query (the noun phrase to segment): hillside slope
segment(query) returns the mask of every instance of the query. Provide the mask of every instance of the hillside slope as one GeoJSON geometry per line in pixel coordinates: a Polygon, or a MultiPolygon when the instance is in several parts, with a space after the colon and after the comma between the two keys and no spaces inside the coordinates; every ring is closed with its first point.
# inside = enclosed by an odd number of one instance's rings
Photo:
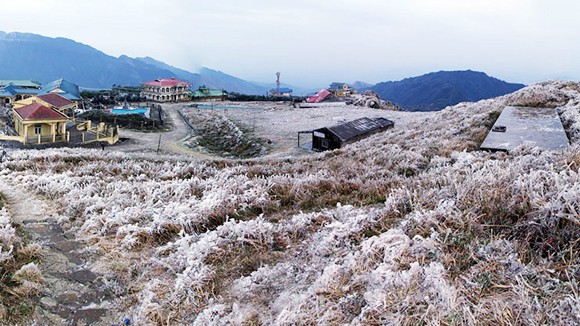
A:
{"type": "Polygon", "coordinates": [[[338,150],[299,158],[200,161],[182,157],[164,157],[75,149],[11,152],[0,166],[1,182],[21,184],[61,205],[59,220],[65,230],[88,243],[83,252],[95,259],[87,268],[102,277],[117,296],[116,306],[136,324],[270,324],[279,325],[302,324],[523,324],[579,324],[580,216],[579,194],[580,174],[580,83],[554,82],[533,85],[497,99],[461,104],[431,115],[429,119],[417,119],[412,128],[394,128],[338,150]],[[553,152],[523,146],[509,154],[476,151],[498,112],[506,105],[556,105],[573,143],[568,150],[553,152]]]}
{"type": "Polygon", "coordinates": [[[468,71],[443,71],[426,74],[418,77],[409,78],[399,81],[394,81],[379,83],[370,88],[376,92],[383,98],[395,103],[410,111],[425,111],[440,110],[446,107],[463,102],[475,102],[484,99],[492,98],[513,92],[524,87],[526,85],[509,83],[488,76],[484,73],[467,70],[468,71]]]}

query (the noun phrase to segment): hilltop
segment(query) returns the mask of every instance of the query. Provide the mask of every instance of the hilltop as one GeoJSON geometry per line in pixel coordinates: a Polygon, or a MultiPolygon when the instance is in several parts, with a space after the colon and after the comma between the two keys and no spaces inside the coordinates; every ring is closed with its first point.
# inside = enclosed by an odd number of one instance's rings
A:
{"type": "MultiPolygon", "coordinates": [[[[97,276],[112,295],[114,314],[127,317],[135,324],[271,324],[278,325],[301,324],[580,324],[578,288],[580,264],[579,170],[580,160],[580,82],[548,82],[532,85],[508,95],[475,103],[463,103],[428,115],[397,111],[403,125],[332,152],[243,160],[191,158],[187,156],[76,149],[12,150],[0,167],[2,184],[56,206],[50,218],[58,222],[70,240],[77,241],[87,262],[83,266],[97,276]],[[523,146],[508,154],[481,152],[477,149],[496,117],[506,105],[557,107],[573,146],[565,150],[554,152],[523,146]]],[[[35,269],[35,281],[21,284],[40,287],[35,269]]],[[[18,255],[21,247],[15,245],[16,251],[2,255],[18,255]]],[[[0,309],[0,317],[6,317],[6,310],[0,309]]],[[[28,280],[22,271],[20,281],[28,280]]]]}
{"type": "Polygon", "coordinates": [[[390,101],[410,111],[427,111],[440,110],[448,106],[456,105],[461,102],[475,102],[484,99],[492,98],[514,92],[526,85],[505,82],[489,76],[482,72],[468,71],[440,71],[397,81],[381,82],[369,88],[378,93],[382,98],[390,101]]]}

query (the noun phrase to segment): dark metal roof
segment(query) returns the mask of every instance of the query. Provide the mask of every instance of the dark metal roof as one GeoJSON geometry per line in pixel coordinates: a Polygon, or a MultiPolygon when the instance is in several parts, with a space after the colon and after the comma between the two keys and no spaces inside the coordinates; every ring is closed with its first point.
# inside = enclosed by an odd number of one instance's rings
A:
{"type": "Polygon", "coordinates": [[[551,108],[517,107],[507,106],[503,111],[480,147],[482,149],[511,151],[521,144],[526,143],[546,149],[553,150],[562,149],[569,146],[569,142],[556,109],[551,108]]]}
{"type": "Polygon", "coordinates": [[[366,117],[341,124],[336,126],[325,128],[327,129],[344,141],[385,128],[394,126],[394,122],[384,118],[377,118],[371,119],[366,117]]]}

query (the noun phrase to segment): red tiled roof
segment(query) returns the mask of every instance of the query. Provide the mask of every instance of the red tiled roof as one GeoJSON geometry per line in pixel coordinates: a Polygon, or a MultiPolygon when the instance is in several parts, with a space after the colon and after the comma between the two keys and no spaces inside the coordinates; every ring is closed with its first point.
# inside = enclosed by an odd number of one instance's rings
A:
{"type": "Polygon", "coordinates": [[[187,86],[191,85],[190,83],[176,79],[177,78],[169,78],[165,79],[158,79],[151,81],[143,83],[143,85],[155,86],[160,87],[164,87],[183,86],[187,86]]]}
{"type": "Polygon", "coordinates": [[[317,95],[309,96],[307,98],[307,102],[310,103],[318,103],[322,101],[332,94],[328,91],[329,90],[323,89],[316,94],[317,95]]]}
{"type": "Polygon", "coordinates": [[[67,119],[67,117],[56,111],[54,109],[48,108],[38,103],[32,103],[32,104],[16,109],[16,113],[24,120],[48,120],[67,119]]]}
{"type": "Polygon", "coordinates": [[[48,103],[57,108],[62,108],[67,106],[73,104],[73,102],[57,94],[53,93],[42,95],[37,97],[47,103],[48,103]]]}

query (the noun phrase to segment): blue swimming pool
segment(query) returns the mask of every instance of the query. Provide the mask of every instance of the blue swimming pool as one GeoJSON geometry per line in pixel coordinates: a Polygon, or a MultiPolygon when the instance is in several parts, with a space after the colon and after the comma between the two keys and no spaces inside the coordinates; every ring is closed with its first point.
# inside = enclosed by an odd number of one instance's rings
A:
{"type": "Polygon", "coordinates": [[[137,114],[141,115],[145,117],[149,117],[149,108],[145,107],[139,107],[141,108],[123,109],[118,109],[116,108],[111,110],[111,113],[117,115],[137,114]]]}

